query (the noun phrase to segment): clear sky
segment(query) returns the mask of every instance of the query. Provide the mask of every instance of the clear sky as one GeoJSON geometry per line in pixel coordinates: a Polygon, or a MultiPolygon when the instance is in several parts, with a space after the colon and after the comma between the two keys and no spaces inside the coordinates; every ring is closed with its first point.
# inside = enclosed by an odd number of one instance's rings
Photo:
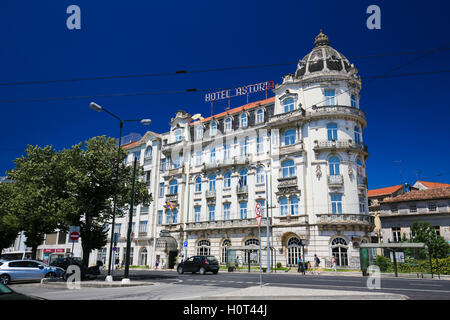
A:
{"type": "MultiPolygon", "coordinates": [[[[14,167],[13,160],[21,155],[28,144],[43,146],[52,145],[59,150],[98,135],[118,136],[118,121],[104,113],[98,113],[89,108],[89,102],[94,101],[117,114],[123,119],[152,118],[151,128],[135,123],[126,123],[124,133],[136,132],[144,134],[147,129],[157,132],[168,132],[168,123],[178,109],[207,116],[211,115],[211,105],[204,102],[204,92],[90,98],[38,101],[22,101],[31,99],[102,95],[108,94],[233,87],[270,80],[280,84],[283,74],[295,72],[297,61],[312,50],[315,37],[321,28],[331,41],[330,45],[345,55],[354,63],[363,79],[360,106],[366,113],[368,125],[364,131],[364,140],[369,148],[370,156],[367,162],[369,189],[408,182],[412,183],[417,179],[450,183],[449,73],[377,79],[366,84],[364,78],[378,75],[418,58],[421,54],[360,58],[356,57],[377,54],[435,49],[449,44],[449,25],[450,5],[448,1],[344,1],[262,1],[143,1],[134,0],[122,1],[52,0],[30,1],[17,0],[0,2],[0,114],[1,120],[0,175],[14,167]],[[11,85],[4,83],[123,75],[168,73],[180,70],[198,70],[255,65],[291,63],[279,66],[204,73],[69,82],[11,85]],[[374,4],[381,8],[381,30],[370,30],[366,27],[367,7],[374,4]],[[66,25],[68,5],[78,5],[81,10],[81,30],[69,30],[66,25]]],[[[442,50],[396,71],[397,74],[450,70],[450,50],[442,50]]],[[[245,98],[231,99],[231,108],[246,103],[245,98]]],[[[213,113],[223,112],[225,105],[216,104],[213,113]]],[[[249,101],[259,100],[265,97],[256,93],[249,101]]]]}

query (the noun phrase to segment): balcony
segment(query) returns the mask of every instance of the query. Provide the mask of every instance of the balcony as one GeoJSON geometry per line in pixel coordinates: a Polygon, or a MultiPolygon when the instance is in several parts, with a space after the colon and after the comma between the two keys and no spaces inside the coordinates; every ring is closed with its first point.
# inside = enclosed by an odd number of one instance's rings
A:
{"type": "Polygon", "coordinates": [[[252,160],[251,155],[246,155],[248,156],[236,156],[229,159],[215,160],[217,161],[212,162],[208,162],[203,164],[203,170],[209,170],[239,165],[244,165],[250,163],[252,160]]]}
{"type": "Polygon", "coordinates": [[[315,140],[314,142],[315,144],[313,148],[314,152],[327,151],[334,151],[339,149],[349,151],[355,151],[360,152],[368,156],[368,147],[361,143],[357,143],[350,139],[348,140],[334,140],[330,141],[326,140],[315,140]]]}
{"type": "Polygon", "coordinates": [[[236,191],[237,194],[248,194],[248,186],[240,186],[242,187],[237,186],[236,191]]]}
{"type": "Polygon", "coordinates": [[[343,176],[341,175],[328,175],[328,183],[329,187],[342,187],[343,185],[343,176]]]}
{"type": "Polygon", "coordinates": [[[177,232],[182,230],[181,224],[179,223],[172,223],[170,224],[163,224],[162,227],[165,230],[171,232],[177,232]]]}
{"type": "Polygon", "coordinates": [[[363,189],[367,189],[367,177],[357,176],[357,182],[358,188],[363,189]]]}
{"type": "MultiPolygon", "coordinates": [[[[222,220],[212,221],[190,222],[186,223],[185,227],[185,231],[194,231],[215,230],[219,230],[235,228],[245,228],[252,227],[250,228],[258,227],[257,223],[255,218],[249,218],[245,219],[238,219],[222,220]]],[[[261,228],[265,227],[267,223],[265,218],[261,218],[261,228]]]]}
{"type": "Polygon", "coordinates": [[[298,122],[299,120],[303,120],[305,115],[305,110],[300,108],[301,109],[296,109],[292,111],[275,115],[272,116],[269,121],[268,124],[271,128],[275,128],[278,127],[283,126],[286,124],[294,122],[298,122]]]}
{"type": "Polygon", "coordinates": [[[374,217],[370,215],[364,214],[317,214],[317,224],[321,230],[327,229],[328,230],[332,229],[337,230],[354,230],[355,227],[365,231],[371,232],[374,227],[374,217]]]}
{"type": "Polygon", "coordinates": [[[306,215],[287,215],[285,216],[280,216],[274,217],[274,226],[288,226],[292,227],[297,226],[303,226],[308,225],[308,216],[306,215]]]}
{"type": "Polygon", "coordinates": [[[152,163],[152,157],[148,157],[144,158],[144,165],[147,165],[152,163]]]}
{"type": "Polygon", "coordinates": [[[216,191],[214,190],[209,190],[205,192],[205,195],[207,199],[210,198],[215,198],[216,196],[216,191]]]}
{"type": "Polygon", "coordinates": [[[290,145],[286,145],[280,146],[279,150],[279,154],[282,155],[297,153],[299,153],[303,152],[304,148],[303,145],[303,141],[300,141],[290,145]]]}
{"type": "Polygon", "coordinates": [[[181,141],[171,142],[173,143],[168,143],[162,146],[162,153],[166,154],[170,154],[173,149],[180,149],[187,145],[187,141],[183,140],[179,140],[181,141]]]}
{"type": "Polygon", "coordinates": [[[365,127],[366,123],[366,117],[365,113],[361,110],[357,108],[346,106],[334,105],[336,106],[319,106],[313,107],[313,111],[308,111],[306,114],[306,119],[317,118],[325,118],[330,116],[337,117],[342,117],[346,119],[355,120],[359,120],[363,122],[365,127]]]}
{"type": "Polygon", "coordinates": [[[149,212],[149,206],[142,206],[140,210],[140,214],[148,214],[149,212]]]}
{"type": "Polygon", "coordinates": [[[178,198],[178,194],[176,193],[172,194],[166,194],[166,201],[173,202],[177,202],[178,198]]]}
{"type": "Polygon", "coordinates": [[[284,188],[288,188],[297,187],[297,176],[292,177],[278,178],[278,189],[284,188]]]}
{"type": "Polygon", "coordinates": [[[173,168],[166,170],[163,174],[163,175],[168,176],[179,175],[184,173],[184,166],[181,166],[177,168],[173,168]]]}

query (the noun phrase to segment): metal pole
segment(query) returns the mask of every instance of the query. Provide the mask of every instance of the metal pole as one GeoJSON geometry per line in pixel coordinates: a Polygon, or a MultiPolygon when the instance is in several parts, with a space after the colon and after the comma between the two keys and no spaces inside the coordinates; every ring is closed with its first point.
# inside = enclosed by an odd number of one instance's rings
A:
{"type": "Polygon", "coordinates": [[[266,217],[266,221],[267,229],[266,227],[267,241],[267,272],[271,272],[270,265],[271,260],[270,255],[270,241],[269,222],[269,203],[268,184],[268,172],[266,172],[266,217]]]}
{"type": "Polygon", "coordinates": [[[131,237],[132,225],[134,206],[135,181],[136,171],[137,161],[137,157],[135,157],[134,162],[132,185],[130,204],[129,222],[127,235],[126,260],[125,271],[124,278],[128,278],[129,273],[130,257],[131,237]]]}
{"type": "Polygon", "coordinates": [[[121,148],[121,142],[123,123],[120,119],[120,131],[119,138],[118,151],[116,169],[116,177],[114,189],[114,198],[113,213],[111,231],[110,253],[109,257],[108,270],[108,275],[111,275],[112,260],[113,252],[114,230],[115,222],[116,207],[117,201],[117,191],[118,187],[119,171],[120,158],[121,148]]]}
{"type": "Polygon", "coordinates": [[[261,252],[262,254],[261,245],[261,237],[260,226],[258,226],[259,240],[259,258],[260,274],[260,287],[262,287],[262,269],[261,252]]]}

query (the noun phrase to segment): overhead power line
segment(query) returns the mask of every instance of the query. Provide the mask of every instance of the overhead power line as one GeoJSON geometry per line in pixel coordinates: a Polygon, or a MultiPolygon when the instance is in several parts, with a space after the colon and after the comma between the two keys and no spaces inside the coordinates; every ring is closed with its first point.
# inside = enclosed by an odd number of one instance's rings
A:
{"type": "MultiPolygon", "coordinates": [[[[299,62],[284,62],[282,63],[238,66],[195,70],[179,70],[170,72],[137,74],[119,75],[103,76],[85,77],[65,79],[47,80],[26,81],[10,82],[6,82],[0,83],[0,86],[8,86],[27,85],[40,84],[61,83],[83,81],[117,79],[135,78],[154,77],[167,76],[185,74],[191,74],[226,71],[261,68],[274,67],[297,64],[299,62]]],[[[429,50],[407,51],[375,54],[350,57],[346,58],[347,60],[382,57],[404,55],[409,55],[435,52],[437,49],[431,49],[429,50]]],[[[440,50],[450,50],[450,48],[441,48],[440,50]]],[[[337,58],[334,60],[342,60],[345,58],[337,58]]],[[[315,62],[326,59],[316,59],[315,62]]]]}

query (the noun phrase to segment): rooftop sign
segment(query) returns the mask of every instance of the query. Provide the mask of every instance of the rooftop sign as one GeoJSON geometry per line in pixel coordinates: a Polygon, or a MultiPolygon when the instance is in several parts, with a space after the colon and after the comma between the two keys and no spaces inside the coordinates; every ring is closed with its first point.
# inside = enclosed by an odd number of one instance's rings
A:
{"type": "Polygon", "coordinates": [[[269,90],[274,88],[274,81],[268,81],[255,84],[239,87],[231,89],[224,90],[212,93],[207,93],[205,96],[205,102],[212,102],[239,96],[254,93],[265,91],[269,90]]]}

